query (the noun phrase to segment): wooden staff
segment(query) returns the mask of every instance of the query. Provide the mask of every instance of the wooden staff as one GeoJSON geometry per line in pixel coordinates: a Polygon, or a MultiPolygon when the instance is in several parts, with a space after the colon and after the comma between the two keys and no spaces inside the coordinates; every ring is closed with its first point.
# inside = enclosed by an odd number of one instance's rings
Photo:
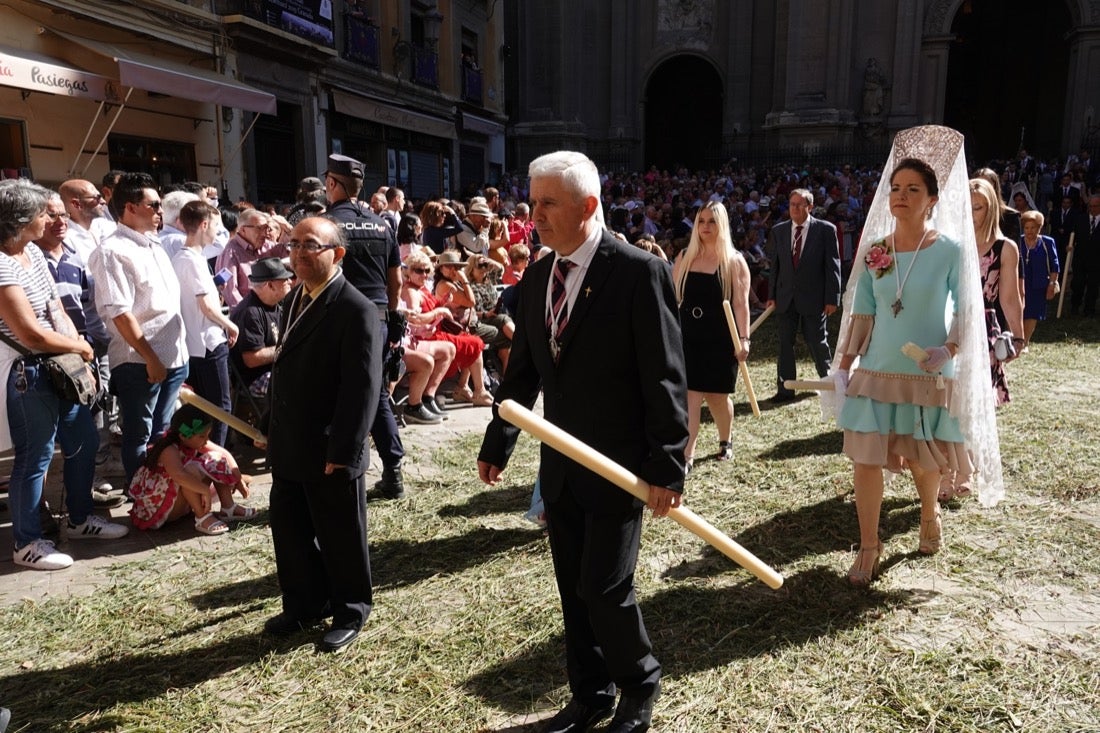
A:
{"type": "Polygon", "coordinates": [[[831,380],[799,380],[784,380],[784,388],[790,390],[835,391],[835,383],[831,380]]]}
{"type": "Polygon", "coordinates": [[[180,387],[179,397],[182,402],[192,405],[227,425],[255,442],[266,444],[268,440],[258,429],[241,419],[209,401],[199,396],[187,387],[180,387]]]}
{"type": "MultiPolygon", "coordinates": [[[[760,418],[761,414],[747,368],[747,366],[743,361],[738,360],[740,374],[743,378],[753,415],[760,418]]],[[[734,344],[734,348],[735,360],[740,343],[740,336],[735,321],[731,306],[728,300],[723,300],[723,308],[734,344]]]]}
{"type": "Polygon", "coordinates": [[[1070,238],[1067,247],[1066,261],[1063,265],[1059,300],[1056,317],[1061,319],[1063,310],[1065,296],[1067,289],[1070,271],[1073,259],[1074,248],[1075,232],[1071,232],[1070,238]]]}
{"type": "Polygon", "coordinates": [[[748,328],[750,338],[753,333],[775,310],[775,304],[768,306],[757,318],[756,320],[751,323],[749,329],[748,328]]]}
{"type": "MultiPolygon", "coordinates": [[[[650,485],[619,464],[512,400],[505,400],[498,406],[498,413],[502,418],[533,435],[544,443],[616,485],[642,501],[648,501],[650,485]]],[[[669,517],[746,569],[771,588],[777,589],[783,585],[783,576],[705,520],[682,505],[670,510],[669,517]]]]}

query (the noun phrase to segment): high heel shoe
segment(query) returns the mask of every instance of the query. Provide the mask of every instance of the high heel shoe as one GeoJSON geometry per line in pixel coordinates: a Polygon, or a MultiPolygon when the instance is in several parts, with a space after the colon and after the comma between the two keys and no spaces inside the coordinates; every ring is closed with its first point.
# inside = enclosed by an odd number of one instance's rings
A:
{"type": "Polygon", "coordinates": [[[848,580],[851,585],[859,587],[867,587],[879,575],[881,556],[884,550],[884,544],[880,541],[876,546],[867,548],[861,547],[853,564],[848,573],[848,580]]]}
{"type": "Polygon", "coordinates": [[[719,441],[719,450],[716,456],[716,460],[721,461],[729,461],[732,457],[732,449],[730,441],[719,441]]]}
{"type": "Polygon", "coordinates": [[[685,460],[685,479],[692,472],[693,468],[693,458],[688,456],[685,460]]]}
{"type": "Polygon", "coordinates": [[[933,555],[940,551],[942,544],[942,524],[941,515],[938,513],[933,519],[922,522],[920,531],[919,552],[926,555],[933,555]]]}

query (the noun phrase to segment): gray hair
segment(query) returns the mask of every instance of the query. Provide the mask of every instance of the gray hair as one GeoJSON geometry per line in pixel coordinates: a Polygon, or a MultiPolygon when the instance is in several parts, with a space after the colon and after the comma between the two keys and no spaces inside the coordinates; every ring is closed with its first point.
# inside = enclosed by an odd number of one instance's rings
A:
{"type": "Polygon", "coordinates": [[[170,226],[177,227],[180,211],[184,205],[193,201],[199,200],[200,197],[195,194],[182,190],[178,190],[169,193],[163,196],[161,202],[161,210],[163,223],[170,226]]]}
{"type": "Polygon", "coordinates": [[[798,188],[790,191],[788,195],[788,200],[790,196],[797,195],[801,196],[805,201],[809,209],[813,207],[814,199],[814,195],[810,190],[803,188],[798,188]]]}
{"type": "Polygon", "coordinates": [[[538,157],[530,163],[528,173],[530,178],[552,177],[559,178],[578,201],[590,196],[599,199],[601,191],[601,185],[597,167],[589,158],[580,152],[570,151],[558,151],[538,157]]]}
{"type": "Polygon", "coordinates": [[[51,192],[47,189],[27,179],[21,178],[0,181],[0,244],[16,237],[33,219],[44,211],[51,192]]]}
{"type": "Polygon", "coordinates": [[[270,219],[268,214],[258,209],[252,208],[247,208],[238,215],[238,226],[257,225],[261,222],[266,225],[270,219]]]}

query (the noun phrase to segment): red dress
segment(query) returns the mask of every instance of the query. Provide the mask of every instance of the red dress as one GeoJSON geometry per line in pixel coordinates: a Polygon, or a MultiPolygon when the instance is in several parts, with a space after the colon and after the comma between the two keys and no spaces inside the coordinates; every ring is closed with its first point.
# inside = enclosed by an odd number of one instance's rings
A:
{"type": "MultiPolygon", "coordinates": [[[[472,334],[451,334],[441,331],[434,322],[431,326],[413,327],[412,336],[414,340],[447,341],[454,344],[456,348],[456,355],[448,372],[448,377],[474,364],[480,356],[485,346],[484,342],[477,336],[472,334]]],[[[441,306],[432,293],[425,288],[420,288],[422,313],[427,313],[441,306]]]]}

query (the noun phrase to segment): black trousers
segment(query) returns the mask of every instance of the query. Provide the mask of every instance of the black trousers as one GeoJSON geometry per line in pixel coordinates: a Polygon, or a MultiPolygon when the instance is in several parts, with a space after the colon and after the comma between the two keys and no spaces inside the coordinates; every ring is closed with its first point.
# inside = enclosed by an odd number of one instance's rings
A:
{"type": "MultiPolygon", "coordinates": [[[[379,402],[375,417],[370,430],[370,435],[384,467],[392,468],[398,465],[405,455],[398,428],[390,403],[390,396],[385,379],[381,383],[381,389],[379,402]]],[[[380,343],[386,343],[386,332],[387,326],[385,322],[379,321],[381,339],[380,343]]],[[[383,350],[382,358],[384,363],[389,346],[383,350]]],[[[380,311],[385,313],[386,305],[378,305],[380,311]]]]}
{"type": "Polygon", "coordinates": [[[567,485],[557,500],[545,504],[551,550],[564,620],[568,678],[573,695],[586,704],[603,707],[613,704],[617,687],[635,696],[650,696],[661,675],[661,666],[652,654],[651,646],[635,596],[634,573],[638,555],[642,518],[642,508],[615,514],[592,514],[578,504],[567,485]]]}
{"type": "Polygon", "coordinates": [[[796,372],[794,346],[796,335],[800,330],[813,359],[819,377],[824,378],[828,373],[831,357],[826,326],[826,318],[823,312],[812,316],[801,315],[792,307],[784,313],[776,313],[778,324],[779,348],[777,370],[778,392],[783,393],[791,392],[783,386],[783,381],[796,379],[796,372]]]}
{"type": "Polygon", "coordinates": [[[274,475],[270,497],[270,523],[284,613],[298,619],[312,619],[333,616],[333,628],[361,628],[372,610],[372,592],[367,533],[365,487],[362,475],[352,480],[330,477],[326,480],[306,483],[287,480],[274,475]]]}

